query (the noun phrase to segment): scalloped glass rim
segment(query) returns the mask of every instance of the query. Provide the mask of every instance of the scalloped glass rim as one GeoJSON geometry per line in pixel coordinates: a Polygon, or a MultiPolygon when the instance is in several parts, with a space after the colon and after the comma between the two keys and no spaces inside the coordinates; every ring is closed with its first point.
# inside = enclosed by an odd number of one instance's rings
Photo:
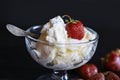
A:
{"type": "MultiPolygon", "coordinates": [[[[49,45],[68,45],[79,44],[92,43],[99,39],[99,36],[97,32],[92,29],[88,27],[85,27],[85,28],[95,34],[97,36],[92,40],[90,40],[85,42],[73,43],[52,43],[44,41],[34,38],[30,36],[24,36],[28,39],[30,39],[36,42],[38,42],[49,45]]],[[[41,28],[41,30],[43,26],[41,25],[35,25],[37,26],[33,26],[27,29],[26,31],[29,32],[30,29],[35,28],[41,28]]]]}

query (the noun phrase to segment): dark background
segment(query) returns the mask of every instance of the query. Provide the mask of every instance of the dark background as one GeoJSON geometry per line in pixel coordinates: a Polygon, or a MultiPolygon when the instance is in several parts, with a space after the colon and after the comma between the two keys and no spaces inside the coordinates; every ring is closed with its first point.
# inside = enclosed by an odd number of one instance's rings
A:
{"type": "MultiPolygon", "coordinates": [[[[120,48],[120,0],[0,0],[0,80],[4,80],[8,79],[13,80],[34,80],[40,75],[48,72],[49,70],[51,73],[51,70],[44,68],[34,61],[30,56],[26,49],[24,42],[24,38],[16,37],[11,34],[6,30],[5,25],[9,23],[17,26],[21,28],[26,29],[34,25],[45,24],[50,19],[58,15],[61,15],[68,14],[74,18],[75,19],[81,20],[83,22],[84,26],[87,26],[97,31],[100,37],[99,39],[99,43],[95,54],[91,60],[88,62],[96,64],[99,68],[99,72],[103,71],[102,67],[101,69],[100,58],[102,57],[108,52],[114,49],[119,48],[120,48]]],[[[69,71],[72,75],[71,71],[69,71]]]]}

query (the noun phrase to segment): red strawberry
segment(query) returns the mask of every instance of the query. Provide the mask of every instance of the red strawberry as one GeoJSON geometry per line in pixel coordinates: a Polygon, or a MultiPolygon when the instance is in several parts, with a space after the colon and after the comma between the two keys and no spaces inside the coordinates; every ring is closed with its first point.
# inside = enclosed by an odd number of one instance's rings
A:
{"type": "Polygon", "coordinates": [[[66,17],[70,18],[69,19],[69,21],[67,21],[66,29],[69,37],[71,37],[71,38],[80,40],[81,39],[84,37],[84,28],[82,22],[81,22],[77,20],[71,19],[71,17],[67,15],[63,16],[66,17]]]}
{"type": "Polygon", "coordinates": [[[104,74],[105,76],[105,80],[120,80],[120,77],[115,73],[110,71],[106,71],[104,74]]]}
{"type": "Polygon", "coordinates": [[[105,77],[103,73],[98,73],[94,75],[88,79],[86,80],[105,80],[105,77]]]}
{"type": "Polygon", "coordinates": [[[94,75],[98,73],[98,68],[93,64],[86,64],[84,65],[79,68],[79,72],[83,77],[83,78],[87,79],[94,75]]]}
{"type": "Polygon", "coordinates": [[[120,49],[116,49],[116,50],[109,52],[105,58],[103,58],[103,61],[106,68],[113,71],[120,71],[120,49]]]}

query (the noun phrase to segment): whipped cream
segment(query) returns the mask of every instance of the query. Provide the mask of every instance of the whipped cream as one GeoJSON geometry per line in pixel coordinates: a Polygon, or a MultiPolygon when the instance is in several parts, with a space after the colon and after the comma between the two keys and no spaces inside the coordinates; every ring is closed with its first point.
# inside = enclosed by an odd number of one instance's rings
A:
{"type": "Polygon", "coordinates": [[[65,25],[66,25],[63,20],[60,16],[58,16],[52,19],[50,19],[50,21],[44,25],[42,31],[41,29],[41,33],[44,34],[40,36],[40,39],[51,43],[62,43],[66,42],[67,38],[67,31],[65,29],[65,25]],[[45,34],[47,35],[44,35],[45,34]]]}
{"type": "Polygon", "coordinates": [[[86,42],[90,40],[96,39],[94,38],[97,36],[89,31],[84,27],[85,33],[84,37],[80,40],[74,39],[68,37],[67,32],[65,28],[66,25],[63,20],[60,16],[58,16],[52,19],[50,19],[50,21],[44,25],[41,31],[41,36],[39,38],[40,40],[55,44],[55,45],[52,46],[39,43],[36,44],[36,49],[37,47],[36,51],[39,56],[39,62],[46,67],[57,69],[72,69],[72,67],[76,64],[81,62],[85,57],[89,57],[90,54],[89,53],[94,45],[89,43],[83,44],[78,44],[76,43],[86,42]],[[69,45],[63,45],[65,44],[60,45],[56,43],[75,43],[78,45],[73,44],[69,45]]]}

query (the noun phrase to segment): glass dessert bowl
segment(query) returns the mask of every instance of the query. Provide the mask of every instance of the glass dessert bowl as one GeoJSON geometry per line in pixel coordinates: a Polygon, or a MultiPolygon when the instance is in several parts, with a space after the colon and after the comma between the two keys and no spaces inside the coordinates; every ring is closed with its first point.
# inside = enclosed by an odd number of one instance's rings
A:
{"type": "MultiPolygon", "coordinates": [[[[67,70],[69,70],[77,68],[83,65],[89,61],[91,59],[95,52],[97,45],[98,41],[98,37],[99,37],[97,33],[93,30],[87,27],[85,27],[85,29],[95,36],[94,37],[94,38],[90,40],[86,41],[71,41],[71,40],[67,42],[55,42],[55,43],[44,41],[46,40],[40,40],[38,36],[38,38],[34,38],[30,36],[26,36],[25,39],[26,46],[28,51],[34,60],[41,65],[47,68],[52,69],[53,69],[53,73],[50,75],[46,74],[42,76],[41,76],[36,80],[69,80],[68,73],[67,75],[67,70]]],[[[40,33],[43,27],[44,26],[37,25],[39,26],[35,26],[31,27],[25,31],[32,33],[39,34],[40,36],[44,34],[40,33]]]]}

